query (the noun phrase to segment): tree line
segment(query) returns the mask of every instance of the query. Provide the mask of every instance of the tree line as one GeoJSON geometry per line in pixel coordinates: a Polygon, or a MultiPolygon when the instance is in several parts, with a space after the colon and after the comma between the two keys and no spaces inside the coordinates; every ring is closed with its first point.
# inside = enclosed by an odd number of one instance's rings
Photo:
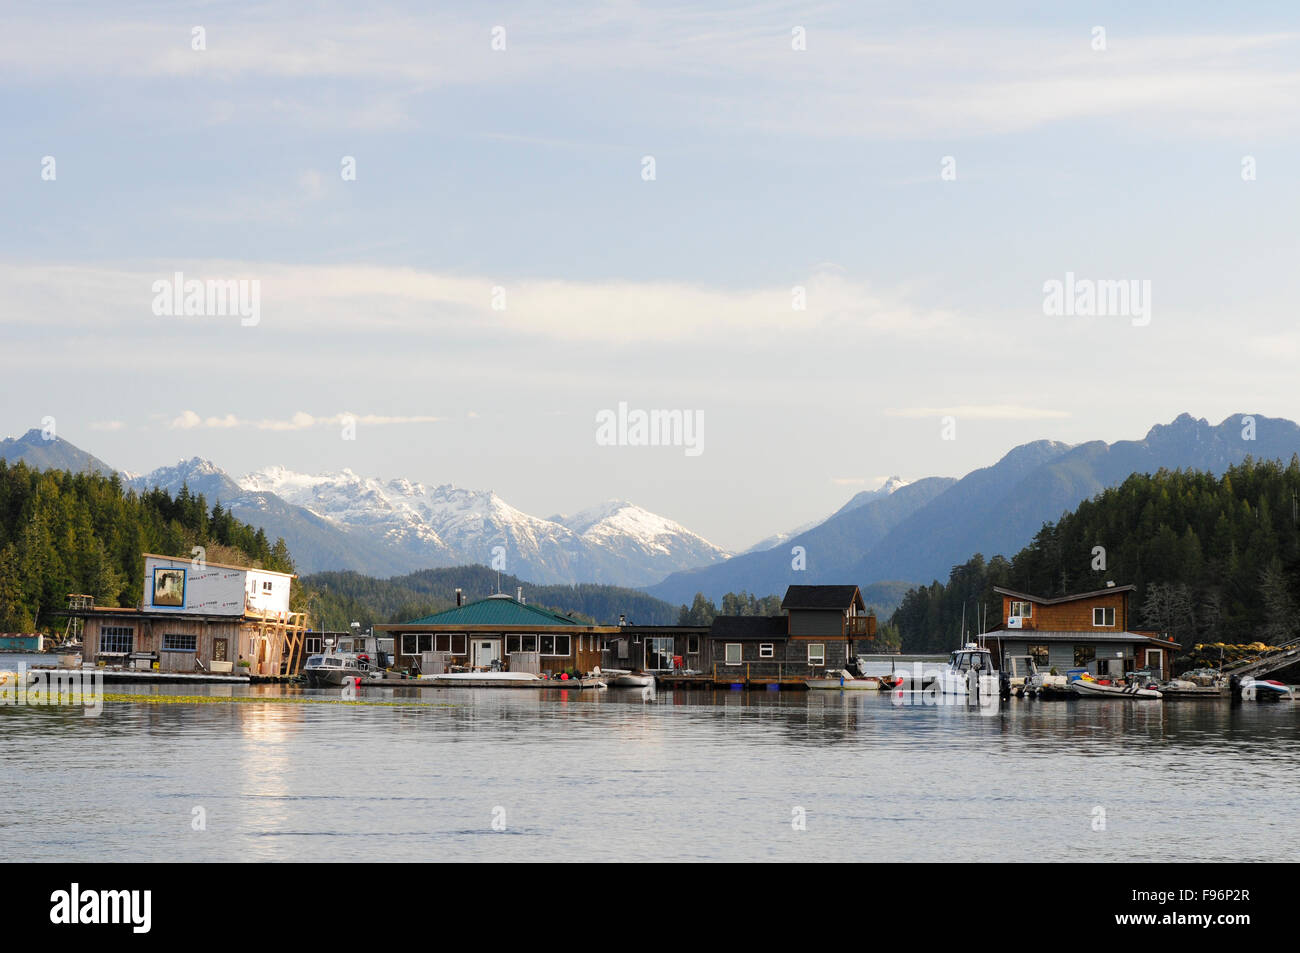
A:
{"type": "Polygon", "coordinates": [[[1227,468],[1222,476],[1190,469],[1134,475],[1041,528],[1032,541],[1012,558],[975,556],[952,569],[948,580],[910,589],[891,619],[899,628],[905,652],[945,652],[959,644],[963,609],[968,633],[978,632],[985,607],[989,629],[1001,623],[1002,599],[991,591],[995,585],[1047,598],[1103,588],[1109,580],[1138,587],[1130,603],[1135,627],[1164,633],[1188,649],[1196,643],[1242,644],[1257,641],[1278,644],[1300,636],[1300,457],[1288,462],[1247,460],[1227,468]]]}
{"type": "Polygon", "coordinates": [[[271,543],[261,529],[239,521],[218,504],[209,509],[203,496],[191,494],[186,486],[174,497],[158,488],[139,493],[123,485],[120,475],[33,469],[21,462],[11,465],[0,459],[0,631],[54,633],[63,627],[68,593],[92,595],[98,605],[133,607],[141,603],[144,581],[143,552],[189,556],[196,545],[205,547],[205,559],[293,573],[293,561],[282,538],[271,543]]]}

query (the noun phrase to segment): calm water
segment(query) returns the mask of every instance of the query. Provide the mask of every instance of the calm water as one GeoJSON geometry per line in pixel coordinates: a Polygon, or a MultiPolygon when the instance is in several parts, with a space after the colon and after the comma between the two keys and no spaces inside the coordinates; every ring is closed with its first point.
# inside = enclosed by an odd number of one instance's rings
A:
{"type": "MultiPolygon", "coordinates": [[[[962,707],[897,706],[881,693],[674,693],[477,690],[364,689],[362,699],[403,701],[402,707],[269,703],[161,704],[110,701],[97,719],[66,708],[0,707],[0,839],[25,848],[6,857],[30,860],[227,860],[830,859],[966,860],[1031,858],[1086,859],[1214,860],[1283,859],[1300,849],[1300,704],[1238,705],[1206,700],[1145,703],[1013,701],[993,718],[962,707]],[[196,807],[206,815],[206,831],[191,830],[196,807]],[[1105,810],[1105,831],[1093,830],[1096,808],[1105,810]],[[807,819],[805,831],[791,826],[798,807],[807,819]]],[[[108,686],[107,691],[137,694],[336,698],[338,693],[277,686],[108,686]]]]}

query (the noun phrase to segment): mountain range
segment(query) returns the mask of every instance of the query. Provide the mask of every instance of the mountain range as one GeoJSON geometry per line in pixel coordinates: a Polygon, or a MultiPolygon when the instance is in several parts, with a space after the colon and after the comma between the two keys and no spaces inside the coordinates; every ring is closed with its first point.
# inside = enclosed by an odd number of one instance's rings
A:
{"type": "MultiPolygon", "coordinates": [[[[213,504],[219,502],[241,520],[262,527],[269,538],[284,537],[301,573],[350,570],[373,576],[395,576],[421,569],[478,564],[492,566],[536,584],[599,583],[630,587],[646,586],[683,567],[705,565],[726,559],[730,553],[673,521],[625,501],[609,501],[571,515],[540,518],[524,513],[493,493],[447,485],[432,487],[402,479],[383,481],[346,470],[311,476],[273,465],[237,480],[211,461],[196,457],[141,475],[119,472],[124,484],[140,492],[157,486],[175,495],[184,485],[213,504]]],[[[0,442],[0,458],[37,467],[113,474],[115,469],[61,438],[46,439],[38,429],[0,442]]]]}
{"type": "MultiPolygon", "coordinates": [[[[1193,468],[1217,473],[1247,457],[1288,459],[1300,451],[1300,426],[1288,420],[1255,416],[1249,430],[1238,413],[1217,425],[1183,414],[1169,424],[1153,426],[1142,440],[1069,444],[1042,439],[1013,448],[994,464],[957,479],[936,476],[908,482],[894,476],[878,489],[861,491],[822,521],[768,538],[735,556],[678,524],[625,501],[611,501],[569,516],[536,517],[518,510],[492,492],[361,476],[349,470],[313,476],[271,466],[237,480],[210,461],[196,458],[140,476],[122,473],[123,483],[140,490],[156,486],[175,492],[183,486],[229,508],[238,519],[261,526],[270,538],[284,537],[302,573],[349,569],[372,576],[395,576],[421,569],[493,562],[504,551],[503,571],[539,584],[603,583],[643,588],[651,595],[676,604],[690,603],[698,591],[717,601],[726,591],[782,594],[789,583],[858,583],[880,611],[889,612],[908,585],[947,577],[950,568],[979,551],[987,555],[1016,553],[1046,523],[1135,472],[1193,468]]],[[[60,438],[47,440],[36,429],[19,438],[0,441],[0,457],[38,467],[113,473],[114,468],[60,438]]]]}
{"type": "Polygon", "coordinates": [[[1017,446],[991,466],[973,471],[961,479],[933,478],[919,480],[840,511],[810,530],[795,534],[769,551],[745,553],[717,565],[675,573],[646,591],[669,602],[689,601],[697,591],[714,598],[741,587],[756,593],[782,593],[787,585],[853,581],[861,585],[892,579],[922,584],[947,578],[950,569],[975,553],[1012,555],[1029,542],[1041,526],[1133,473],[1183,468],[1218,473],[1248,457],[1288,460],[1300,451],[1300,426],[1289,420],[1254,415],[1248,428],[1243,414],[1232,414],[1217,426],[1183,413],[1169,424],[1153,426],[1142,440],[1110,442],[1094,441],[1076,445],[1044,440],[1017,446]],[[803,547],[805,569],[795,569],[795,547],[803,547]]]}

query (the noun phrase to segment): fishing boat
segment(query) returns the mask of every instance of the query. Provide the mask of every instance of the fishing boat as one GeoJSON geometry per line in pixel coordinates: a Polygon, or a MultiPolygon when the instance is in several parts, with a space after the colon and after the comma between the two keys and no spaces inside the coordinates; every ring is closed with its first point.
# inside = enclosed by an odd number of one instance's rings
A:
{"type": "Polygon", "coordinates": [[[1243,701],[1275,701],[1285,699],[1294,699],[1294,695],[1292,687],[1275,680],[1258,680],[1248,677],[1241,680],[1241,697],[1243,701]]]}
{"type": "Polygon", "coordinates": [[[347,679],[369,676],[373,672],[370,654],[339,650],[332,638],[326,638],[326,652],[312,655],[307,660],[302,673],[304,678],[311,687],[341,686],[347,679]]]}
{"type": "Polygon", "coordinates": [[[1158,700],[1163,697],[1161,692],[1156,689],[1142,687],[1136,682],[1122,686],[1111,684],[1105,684],[1086,676],[1070,681],[1070,687],[1079,697],[1143,700],[1158,700]]]}

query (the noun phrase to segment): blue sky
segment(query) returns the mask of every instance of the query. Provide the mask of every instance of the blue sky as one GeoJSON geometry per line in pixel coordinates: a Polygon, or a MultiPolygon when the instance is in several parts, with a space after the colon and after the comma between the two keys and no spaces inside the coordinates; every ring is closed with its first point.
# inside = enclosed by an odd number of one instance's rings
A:
{"type": "Polygon", "coordinates": [[[1031,438],[1124,440],[1184,411],[1216,421],[1239,410],[1299,418],[1296,239],[1300,20],[1288,5],[964,4],[373,4],[49,4],[11,7],[0,43],[0,217],[1,432],[20,433],[53,415],[61,435],[123,468],[142,471],[197,453],[237,474],[273,463],[490,488],[529,513],[571,512],[607,498],[628,498],[733,548],[824,514],[885,476],[961,475],[1031,438]],[[259,280],[262,318],[254,328],[222,316],[167,318],[151,313],[151,283],[181,270],[187,278],[259,280]],[[596,445],[594,414],[619,404],[702,412],[705,451],[596,445]],[[1151,282],[1152,318],[1044,316],[1043,285],[1064,276],[1151,282]],[[360,418],[356,441],[340,440],[338,414],[360,418]],[[957,418],[956,440],[941,440],[941,416],[957,418]],[[339,176],[343,156],[356,157],[355,181],[339,176]],[[793,287],[806,288],[807,310],[791,309],[793,287]],[[492,310],[492,288],[505,289],[506,310],[492,310]],[[56,159],[56,179],[41,178],[43,157],[56,159]],[[940,178],[944,156],[955,159],[956,179],[940,178]],[[206,50],[192,49],[193,27],[204,27],[206,50]]]}

